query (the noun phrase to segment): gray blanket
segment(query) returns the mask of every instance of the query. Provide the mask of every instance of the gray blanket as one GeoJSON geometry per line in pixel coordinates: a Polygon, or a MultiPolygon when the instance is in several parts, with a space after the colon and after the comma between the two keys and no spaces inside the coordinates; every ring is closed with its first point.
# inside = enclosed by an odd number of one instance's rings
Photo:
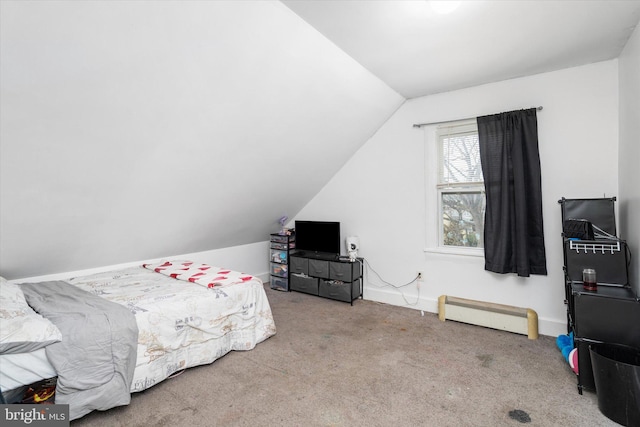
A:
{"type": "Polygon", "coordinates": [[[94,410],[105,410],[116,406],[127,405],[130,401],[130,389],[136,362],[138,330],[134,315],[125,307],[89,293],[62,281],[21,284],[26,300],[35,311],[47,318],[59,328],[62,334],[62,341],[46,346],[47,357],[58,374],[55,403],[70,404],[70,419],[76,419],[94,410]]]}

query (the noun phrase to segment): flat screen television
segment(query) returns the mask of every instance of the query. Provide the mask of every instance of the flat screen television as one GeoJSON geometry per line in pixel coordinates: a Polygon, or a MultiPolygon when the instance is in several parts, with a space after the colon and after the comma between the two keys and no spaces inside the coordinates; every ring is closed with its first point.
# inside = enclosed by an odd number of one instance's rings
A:
{"type": "Polygon", "coordinates": [[[312,221],[301,221],[295,220],[296,250],[307,252],[333,254],[340,255],[340,222],[312,221]]]}

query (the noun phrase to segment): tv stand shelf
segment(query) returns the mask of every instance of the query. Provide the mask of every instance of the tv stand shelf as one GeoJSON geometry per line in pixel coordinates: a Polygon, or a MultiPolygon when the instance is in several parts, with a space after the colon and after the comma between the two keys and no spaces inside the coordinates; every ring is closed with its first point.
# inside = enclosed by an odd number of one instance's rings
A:
{"type": "Polygon", "coordinates": [[[290,254],[289,277],[289,289],[295,291],[306,293],[332,299],[351,303],[362,296],[363,261],[359,258],[352,262],[336,255],[307,252],[294,252],[290,254]]]}

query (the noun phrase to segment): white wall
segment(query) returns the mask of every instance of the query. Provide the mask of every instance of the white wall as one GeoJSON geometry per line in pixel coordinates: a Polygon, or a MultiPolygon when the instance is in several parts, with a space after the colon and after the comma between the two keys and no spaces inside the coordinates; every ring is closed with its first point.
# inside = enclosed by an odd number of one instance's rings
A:
{"type": "Polygon", "coordinates": [[[362,248],[360,254],[381,277],[395,285],[405,284],[413,279],[417,271],[424,271],[426,276],[419,290],[413,285],[400,291],[383,285],[371,269],[366,269],[365,298],[400,305],[417,304],[410,307],[437,312],[436,300],[442,294],[531,308],[538,312],[541,333],[551,335],[566,333],[566,310],[563,287],[560,198],[587,198],[617,195],[618,131],[618,100],[617,59],[570,69],[409,100],[352,158],[299,214],[297,218],[342,221],[342,236],[359,235],[362,248]],[[514,275],[500,275],[484,271],[483,258],[425,253],[425,225],[426,210],[434,211],[435,206],[425,200],[425,175],[435,171],[425,169],[423,131],[412,128],[412,124],[470,117],[542,105],[545,109],[538,114],[538,124],[542,175],[543,209],[548,275],[519,278],[514,275]]]}
{"type": "Polygon", "coordinates": [[[140,266],[144,263],[150,263],[157,262],[163,259],[187,260],[212,266],[227,268],[256,276],[266,283],[269,283],[269,264],[268,260],[269,242],[264,242],[213,250],[173,256],[169,257],[134,261],[125,263],[67,272],[28,277],[10,280],[15,283],[36,282],[51,280],[64,280],[73,277],[83,276],[106,271],[136,266],[140,266]]]}
{"type": "Polygon", "coordinates": [[[631,259],[630,278],[636,292],[640,294],[640,166],[640,25],[635,30],[619,58],[620,128],[619,161],[620,215],[620,228],[622,237],[626,239],[633,255],[631,259]]]}

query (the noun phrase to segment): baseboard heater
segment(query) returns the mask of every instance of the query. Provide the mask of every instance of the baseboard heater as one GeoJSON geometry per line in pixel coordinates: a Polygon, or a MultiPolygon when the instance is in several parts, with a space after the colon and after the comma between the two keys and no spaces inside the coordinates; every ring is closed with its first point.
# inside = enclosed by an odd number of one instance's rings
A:
{"type": "Polygon", "coordinates": [[[438,316],[441,321],[450,320],[501,330],[527,335],[529,339],[538,339],[538,320],[537,313],[531,309],[479,301],[460,298],[443,295],[438,298],[438,316]]]}

